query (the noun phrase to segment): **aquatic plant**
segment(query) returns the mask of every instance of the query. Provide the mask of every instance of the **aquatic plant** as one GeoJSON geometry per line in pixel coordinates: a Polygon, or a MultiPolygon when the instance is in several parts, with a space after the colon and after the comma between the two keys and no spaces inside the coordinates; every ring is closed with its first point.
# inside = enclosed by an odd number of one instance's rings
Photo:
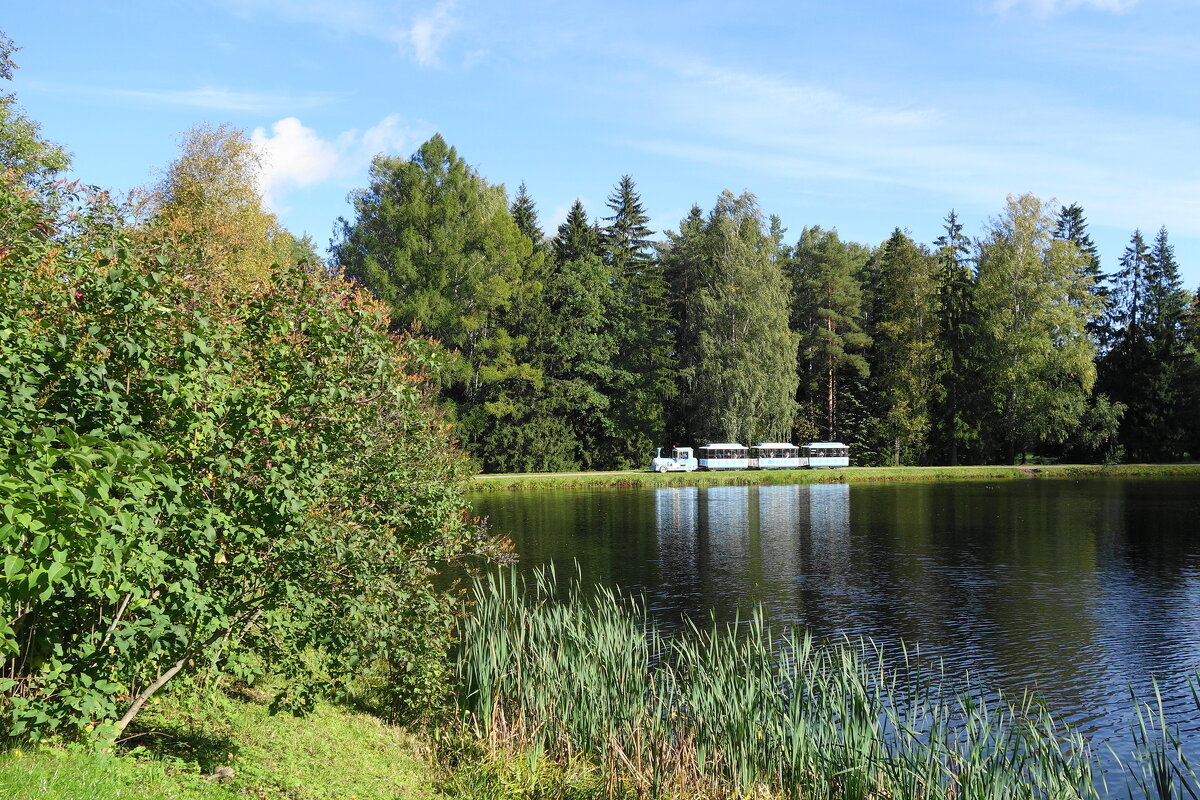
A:
{"type": "MultiPolygon", "coordinates": [[[[609,794],[625,792],[646,796],[865,798],[1095,798],[1122,788],[1105,786],[1097,755],[1079,732],[1051,717],[1032,696],[1015,701],[947,677],[939,666],[906,649],[890,655],[870,641],[817,642],[801,630],[771,630],[760,613],[733,625],[692,626],[673,636],[664,635],[649,620],[642,603],[602,587],[585,593],[575,580],[561,590],[552,567],[527,580],[510,571],[497,573],[475,584],[475,614],[462,623],[457,664],[463,722],[495,752],[525,755],[531,764],[548,758],[565,764],[584,758],[604,771],[609,794]]],[[[1125,761],[1132,793],[1155,798],[1196,797],[1196,772],[1163,717],[1160,702],[1157,715],[1141,714],[1137,752],[1125,761]]]]}

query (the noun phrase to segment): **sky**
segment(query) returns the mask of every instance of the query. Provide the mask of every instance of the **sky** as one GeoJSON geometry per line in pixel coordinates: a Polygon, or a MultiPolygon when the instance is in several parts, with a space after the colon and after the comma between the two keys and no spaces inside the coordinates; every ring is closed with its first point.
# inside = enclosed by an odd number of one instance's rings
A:
{"type": "Polygon", "coordinates": [[[1032,192],[1048,202],[1081,204],[1105,271],[1113,271],[1135,228],[1150,238],[1165,225],[1189,290],[1200,284],[1200,0],[996,0],[843,2],[702,0],[472,2],[468,0],[230,0],[8,3],[0,26],[20,49],[11,91],[47,137],[73,153],[73,177],[117,192],[150,184],[177,155],[183,133],[201,122],[230,123],[250,134],[264,156],[263,193],[286,227],[327,246],[339,217],[351,217],[348,194],[367,185],[369,160],[378,153],[407,157],[437,131],[486,179],[514,191],[524,181],[550,234],[577,197],[595,218],[622,175],[632,175],[655,230],[675,229],[694,203],[709,210],[722,190],[753,192],[765,213],[779,215],[793,241],[806,225],[837,229],[843,238],[877,246],[898,226],[925,244],[939,236],[946,213],[954,208],[969,235],[980,236],[1011,195],[1032,192]]]}

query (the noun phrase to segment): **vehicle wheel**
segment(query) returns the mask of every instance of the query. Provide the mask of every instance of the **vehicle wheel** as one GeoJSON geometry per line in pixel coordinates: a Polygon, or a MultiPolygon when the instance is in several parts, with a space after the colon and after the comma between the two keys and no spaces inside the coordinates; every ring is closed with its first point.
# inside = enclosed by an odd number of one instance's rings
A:
{"type": "Polygon", "coordinates": [[[666,466],[660,466],[656,469],[660,474],[665,473],[668,471],[666,466]]]}

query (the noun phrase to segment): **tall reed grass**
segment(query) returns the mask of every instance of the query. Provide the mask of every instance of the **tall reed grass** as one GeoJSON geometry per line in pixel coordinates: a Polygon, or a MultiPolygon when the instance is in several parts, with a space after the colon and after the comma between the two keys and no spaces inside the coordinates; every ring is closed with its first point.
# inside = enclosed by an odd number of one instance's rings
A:
{"type": "MultiPolygon", "coordinates": [[[[584,758],[604,771],[608,795],[858,799],[877,798],[1006,798],[1094,798],[1125,790],[1104,784],[1096,754],[1082,735],[1052,718],[1031,697],[1014,702],[946,681],[940,670],[904,651],[895,662],[870,642],[819,643],[798,630],[773,631],[758,614],[736,626],[698,627],[668,637],[650,623],[641,602],[602,588],[584,594],[575,581],[561,593],[552,567],[527,581],[511,570],[490,576],[475,585],[475,614],[463,622],[457,664],[463,720],[493,750],[567,762],[584,758]]],[[[1200,787],[1196,771],[1167,725],[1160,705],[1139,707],[1138,749],[1121,760],[1132,796],[1195,798],[1200,787]]]]}

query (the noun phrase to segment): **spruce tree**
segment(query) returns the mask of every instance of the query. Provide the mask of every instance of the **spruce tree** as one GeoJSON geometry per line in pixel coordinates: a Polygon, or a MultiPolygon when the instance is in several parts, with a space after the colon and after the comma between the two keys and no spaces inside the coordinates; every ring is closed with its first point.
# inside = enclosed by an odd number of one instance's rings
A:
{"type": "Polygon", "coordinates": [[[533,244],[536,251],[544,248],[544,234],[540,227],[535,203],[528,193],[526,184],[522,181],[510,207],[510,213],[519,230],[529,238],[533,244]]]}
{"type": "MultiPolygon", "coordinates": [[[[1087,260],[1086,273],[1092,281],[1092,294],[1099,298],[1103,308],[1108,308],[1110,290],[1101,267],[1098,249],[1087,232],[1087,226],[1082,207],[1076,203],[1061,208],[1057,220],[1054,234],[1056,238],[1073,243],[1087,260]]],[[[1111,332],[1103,315],[1089,324],[1088,331],[1095,341],[1100,352],[1105,351],[1111,342],[1111,332]]]]}
{"type": "Polygon", "coordinates": [[[698,438],[699,417],[693,404],[696,399],[695,382],[699,356],[697,346],[699,320],[695,314],[696,294],[702,281],[705,261],[705,215],[698,205],[693,205],[688,214],[680,223],[678,232],[666,231],[667,240],[660,248],[660,257],[667,286],[667,309],[675,363],[675,389],[666,410],[666,442],[673,444],[694,443],[698,438]]]}
{"type": "Polygon", "coordinates": [[[1114,320],[1117,324],[1115,344],[1101,362],[1101,377],[1105,390],[1128,407],[1120,429],[1120,441],[1131,460],[1179,459],[1186,449],[1190,361],[1184,329],[1188,297],[1181,284],[1172,246],[1165,228],[1157,234],[1153,246],[1147,246],[1139,230],[1135,232],[1125,252],[1116,278],[1117,288],[1114,320]]]}
{"type": "Polygon", "coordinates": [[[618,294],[619,312],[617,329],[621,335],[617,358],[627,368],[630,379],[628,383],[617,382],[609,387],[610,400],[620,427],[610,444],[612,458],[618,463],[639,464],[662,442],[664,434],[664,407],[674,388],[672,373],[674,367],[666,307],[666,290],[661,265],[655,256],[648,220],[632,178],[626,174],[607,200],[611,215],[604,218],[608,224],[601,229],[600,240],[605,264],[611,269],[618,294]]]}
{"type": "Polygon", "coordinates": [[[936,400],[935,415],[938,421],[941,456],[951,465],[958,466],[962,446],[978,442],[978,414],[971,413],[979,384],[975,350],[979,333],[979,322],[975,296],[975,279],[970,260],[970,239],[965,236],[955,211],[951,210],[945,219],[944,234],[935,240],[938,269],[938,303],[940,358],[943,370],[941,391],[936,400]]]}
{"type": "Polygon", "coordinates": [[[600,233],[596,226],[588,222],[587,215],[581,201],[576,199],[569,210],[566,218],[560,226],[550,246],[554,261],[560,264],[581,259],[592,255],[601,256],[600,233]]]}
{"type": "Polygon", "coordinates": [[[790,266],[793,289],[792,328],[799,334],[798,367],[800,381],[797,395],[801,413],[813,427],[796,430],[799,439],[807,438],[811,430],[820,430],[827,439],[836,439],[841,431],[839,409],[846,402],[839,392],[839,381],[852,376],[867,377],[870,367],[862,354],[870,344],[870,337],[862,330],[863,291],[859,273],[869,254],[864,249],[842,242],[835,231],[827,231],[815,226],[803,229],[793,251],[790,266]]]}
{"type": "Polygon", "coordinates": [[[895,466],[905,463],[921,463],[926,455],[931,424],[931,401],[940,389],[941,367],[939,353],[940,326],[938,320],[938,275],[936,261],[908,236],[897,228],[877,253],[876,298],[872,333],[871,374],[881,402],[880,427],[895,466]]]}

